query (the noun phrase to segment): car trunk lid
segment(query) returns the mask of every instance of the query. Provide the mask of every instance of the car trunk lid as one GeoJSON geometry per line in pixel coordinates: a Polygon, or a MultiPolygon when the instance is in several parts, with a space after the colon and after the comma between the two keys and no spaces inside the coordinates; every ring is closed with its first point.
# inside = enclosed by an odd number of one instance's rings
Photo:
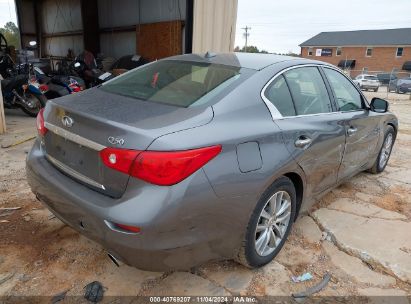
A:
{"type": "Polygon", "coordinates": [[[60,171],[91,188],[113,197],[119,197],[124,193],[129,179],[128,175],[109,168],[104,165],[100,157],[100,151],[106,147],[112,147],[136,150],[146,150],[155,139],[166,134],[207,124],[213,119],[213,112],[211,107],[203,107],[183,108],[161,104],[142,101],[105,92],[97,88],[53,100],[49,104],[45,113],[46,126],[49,130],[45,136],[43,146],[47,157],[60,171]]]}

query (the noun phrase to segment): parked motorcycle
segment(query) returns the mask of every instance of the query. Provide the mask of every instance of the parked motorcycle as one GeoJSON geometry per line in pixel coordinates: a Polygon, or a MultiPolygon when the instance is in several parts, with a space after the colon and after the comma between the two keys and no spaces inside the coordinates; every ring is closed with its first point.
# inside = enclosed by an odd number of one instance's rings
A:
{"type": "MultiPolygon", "coordinates": [[[[6,70],[7,75],[11,76],[6,79],[1,80],[1,86],[3,98],[3,101],[5,108],[21,108],[27,115],[36,117],[41,108],[45,106],[47,99],[44,94],[48,92],[48,86],[45,84],[40,84],[29,65],[28,65],[28,73],[19,74],[14,64],[8,66],[6,70]]],[[[1,57],[11,59],[5,52],[1,57]]],[[[30,46],[34,47],[37,44],[34,42],[30,42],[30,46]]]]}
{"type": "Polygon", "coordinates": [[[21,108],[28,116],[36,117],[41,108],[42,108],[46,105],[47,99],[44,94],[48,91],[48,85],[42,85],[33,77],[29,78],[29,75],[17,75],[7,79],[1,80],[1,87],[3,96],[4,108],[21,108]]]}
{"type": "Polygon", "coordinates": [[[87,88],[93,87],[105,82],[115,77],[111,72],[105,72],[98,68],[97,63],[92,53],[85,50],[83,53],[76,57],[74,61],[70,65],[70,70],[74,72],[85,81],[87,88]]]}
{"type": "Polygon", "coordinates": [[[33,69],[35,73],[36,77],[40,84],[44,84],[48,85],[48,91],[44,94],[48,99],[52,99],[60,97],[79,92],[85,89],[85,83],[81,78],[73,76],[59,75],[49,75],[45,74],[41,68],[34,66],[33,69]]]}

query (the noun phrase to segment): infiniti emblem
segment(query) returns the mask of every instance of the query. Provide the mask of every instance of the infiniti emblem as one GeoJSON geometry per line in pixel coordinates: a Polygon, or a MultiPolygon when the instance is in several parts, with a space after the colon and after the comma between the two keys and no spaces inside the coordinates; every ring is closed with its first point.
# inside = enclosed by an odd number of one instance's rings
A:
{"type": "Polygon", "coordinates": [[[62,123],[64,126],[69,128],[73,126],[74,122],[72,118],[68,116],[63,116],[62,119],[62,123]]]}

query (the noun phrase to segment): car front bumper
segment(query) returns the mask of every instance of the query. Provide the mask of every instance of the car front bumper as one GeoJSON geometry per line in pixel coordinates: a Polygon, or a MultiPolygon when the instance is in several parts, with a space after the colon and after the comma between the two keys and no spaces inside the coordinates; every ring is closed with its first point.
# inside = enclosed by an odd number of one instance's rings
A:
{"type": "Polygon", "coordinates": [[[243,204],[249,204],[249,198],[238,198],[227,201],[218,199],[208,181],[203,170],[198,171],[183,182],[171,187],[159,187],[131,178],[126,191],[121,198],[115,199],[92,190],[60,172],[47,161],[38,139],[27,157],[27,178],[33,193],[60,219],[75,230],[105,247],[109,253],[124,263],[141,269],[153,271],[180,270],[187,269],[212,259],[225,259],[233,257],[241,243],[249,215],[243,204]],[[141,232],[137,234],[124,233],[111,228],[107,222],[141,227],[141,232]]]}

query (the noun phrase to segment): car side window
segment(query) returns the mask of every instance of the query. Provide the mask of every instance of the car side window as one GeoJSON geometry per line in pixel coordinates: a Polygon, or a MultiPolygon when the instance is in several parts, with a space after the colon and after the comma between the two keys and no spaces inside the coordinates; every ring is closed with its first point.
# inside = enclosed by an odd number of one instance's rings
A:
{"type": "Polygon", "coordinates": [[[290,89],[297,115],[304,115],[326,113],[332,112],[332,106],[330,98],[323,79],[317,67],[302,67],[293,69],[284,73],[284,76],[290,89]]]}
{"type": "Polygon", "coordinates": [[[358,110],[363,109],[363,100],[361,95],[355,87],[345,76],[338,72],[332,69],[324,68],[325,73],[328,79],[335,96],[338,106],[340,111],[354,111],[358,110]]]}
{"type": "Polygon", "coordinates": [[[281,115],[285,117],[290,116],[295,116],[296,114],[293,102],[286,81],[282,75],[275,79],[265,91],[264,94],[267,99],[274,105],[281,114],[281,115]]]}

